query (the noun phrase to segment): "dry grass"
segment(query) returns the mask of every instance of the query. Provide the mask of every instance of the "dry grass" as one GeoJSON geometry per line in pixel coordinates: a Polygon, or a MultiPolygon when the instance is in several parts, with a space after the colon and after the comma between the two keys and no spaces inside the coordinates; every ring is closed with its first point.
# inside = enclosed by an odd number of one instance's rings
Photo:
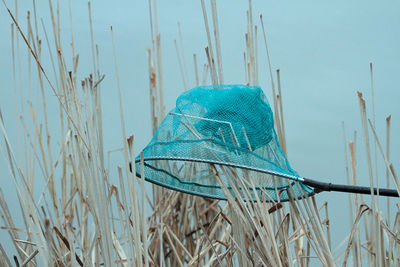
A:
{"type": "MultiPolygon", "coordinates": [[[[222,171],[233,178],[230,186],[244,197],[236,200],[221,181],[228,201],[217,201],[166,190],[153,185],[153,198],[147,197],[143,178],[135,178],[128,165],[135,158],[134,139],[126,135],[119,82],[117,77],[121,124],[123,135],[123,154],[125,161],[118,169],[118,185],[111,184],[103,144],[103,125],[100,88],[104,76],[99,74],[98,58],[92,29],[91,34],[93,73],[81,82],[77,81],[78,55],[72,54],[73,65],[67,68],[59,33],[59,18],[50,3],[53,34],[56,41],[55,49],[50,50],[56,63],[57,82],[53,85],[41,63],[42,42],[36,37],[29,17],[27,33],[22,33],[15,19],[12,33],[23,38],[38,67],[38,77],[44,110],[38,110],[28,105],[31,118],[20,117],[25,144],[26,166],[36,167],[37,171],[21,166],[8,137],[8,133],[0,113],[0,127],[4,140],[0,151],[6,161],[17,191],[24,225],[24,229],[17,229],[3,193],[0,190],[0,213],[3,231],[8,231],[16,255],[7,255],[0,244],[0,266],[124,266],[313,266],[316,262],[326,266],[368,263],[372,266],[400,266],[400,212],[394,214],[394,226],[389,225],[390,219],[384,218],[373,195],[370,207],[355,194],[349,198],[355,215],[351,220],[351,232],[338,248],[332,248],[327,202],[317,208],[315,197],[292,198],[288,203],[268,202],[260,198],[255,202],[244,201],[253,197],[250,192],[239,192],[238,187],[247,188],[256,186],[250,177],[243,178],[231,167],[220,167],[222,171]],[[60,137],[49,130],[47,114],[57,112],[46,107],[45,84],[51,87],[60,107],[59,111],[60,137]],[[35,182],[42,177],[46,186],[39,198],[33,195],[35,182]],[[52,149],[54,141],[60,143],[56,155],[52,149]],[[37,121],[38,112],[43,112],[43,121],[37,121]],[[34,128],[25,127],[29,122],[34,128]]],[[[152,41],[151,47],[148,51],[149,59],[150,108],[153,132],[165,114],[162,80],[160,34],[158,30],[155,1],[149,0],[152,41]]],[[[218,18],[215,0],[211,0],[212,25],[214,30],[212,37],[205,2],[201,0],[208,41],[205,51],[209,62],[204,66],[203,83],[208,80],[208,74],[213,84],[224,83],[219,39],[218,18]]],[[[399,191],[399,182],[389,158],[389,144],[385,152],[374,128],[375,123],[367,119],[365,102],[360,93],[359,97],[364,139],[367,153],[371,187],[374,185],[373,163],[368,134],[373,133],[374,141],[385,161],[387,174],[399,191]]],[[[258,84],[258,29],[253,23],[253,10],[249,0],[248,27],[244,57],[248,84],[258,84]]],[[[276,91],[263,22],[261,17],[262,33],[267,51],[273,94],[273,105],[278,136],[284,152],[286,147],[281,87],[278,70],[276,91]]],[[[179,42],[175,42],[184,84],[186,89],[186,69],[181,36],[179,42]]],[[[350,166],[349,182],[356,184],[354,142],[349,142],[350,166]]],[[[199,79],[196,56],[194,55],[195,73],[197,84],[199,79]]],[[[390,118],[387,119],[387,145],[390,139],[390,118]]],[[[115,69],[118,76],[118,65],[114,46],[115,69]]],[[[216,180],[220,180],[218,171],[214,167],[216,180]]],[[[92,23],[89,3],[90,30],[92,23]]],[[[34,26],[39,23],[34,15],[34,26]]]]}

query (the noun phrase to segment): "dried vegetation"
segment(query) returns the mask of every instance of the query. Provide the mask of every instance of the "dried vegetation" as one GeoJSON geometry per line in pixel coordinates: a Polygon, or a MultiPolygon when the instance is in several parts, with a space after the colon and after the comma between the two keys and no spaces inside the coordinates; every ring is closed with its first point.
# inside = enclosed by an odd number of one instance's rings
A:
{"type": "MultiPolygon", "coordinates": [[[[343,265],[400,266],[400,212],[394,213],[394,219],[383,217],[374,197],[368,206],[361,196],[353,195],[348,200],[355,216],[350,217],[351,232],[336,249],[331,247],[330,221],[328,215],[328,202],[318,208],[315,197],[292,199],[288,203],[268,202],[263,199],[253,202],[242,200],[251,197],[249,192],[242,192],[244,198],[235,200],[227,189],[227,201],[210,200],[155,187],[149,197],[143,179],[137,178],[129,170],[129,163],[135,159],[134,140],[126,135],[119,82],[117,76],[122,133],[124,161],[117,170],[108,170],[106,153],[103,142],[103,128],[107,123],[102,117],[100,86],[103,79],[99,69],[99,57],[91,30],[91,42],[93,61],[93,73],[81,81],[77,81],[78,54],[74,51],[72,34],[72,66],[67,66],[60,37],[60,16],[50,0],[51,27],[55,44],[49,45],[46,25],[42,24],[47,46],[38,35],[38,22],[35,9],[32,16],[28,16],[26,32],[21,30],[14,14],[10,10],[14,66],[19,47],[15,42],[21,37],[21,50],[27,49],[37,67],[40,94],[43,104],[41,110],[24,104],[31,117],[19,116],[22,132],[21,140],[24,144],[24,162],[18,161],[0,112],[0,127],[3,139],[0,151],[6,161],[16,188],[24,227],[18,228],[3,192],[0,192],[1,229],[9,233],[10,239],[0,244],[0,266],[7,266],[266,266],[311,266],[317,263],[326,266],[343,265]],[[48,126],[48,113],[59,113],[59,133],[51,132],[48,126]],[[47,48],[53,63],[53,70],[41,66],[41,58],[47,48]],[[54,96],[50,101],[58,101],[59,111],[48,109],[46,102],[49,89],[54,96]],[[15,255],[7,255],[3,246],[11,243],[15,248],[15,255]],[[112,184],[109,176],[118,173],[118,185],[112,184]],[[37,179],[43,179],[44,188],[35,188],[37,179]],[[51,70],[56,74],[54,80],[47,74],[51,70]],[[55,151],[53,143],[59,144],[55,151]]],[[[152,42],[148,51],[149,66],[150,110],[153,133],[164,116],[161,44],[156,11],[156,1],[149,0],[152,42]]],[[[204,65],[202,83],[198,70],[197,56],[193,54],[196,84],[210,82],[214,84],[224,83],[216,4],[216,0],[211,0],[211,26],[209,22],[205,2],[201,0],[208,43],[205,52],[209,61],[204,65]]],[[[374,143],[386,163],[387,177],[399,188],[399,182],[389,158],[390,140],[390,116],[387,120],[386,150],[382,146],[374,130],[375,121],[367,121],[366,106],[361,94],[359,95],[364,141],[367,153],[371,185],[374,185],[373,162],[368,134],[373,133],[374,143]]],[[[245,35],[246,49],[243,55],[247,84],[258,84],[258,69],[259,61],[257,41],[260,30],[254,23],[251,1],[247,13],[248,30],[245,35]]],[[[279,69],[275,78],[271,67],[263,21],[260,16],[261,30],[268,57],[276,128],[282,148],[286,151],[285,130],[279,69]]],[[[187,90],[187,68],[183,50],[182,35],[175,44],[184,86],[187,90]]],[[[357,184],[354,142],[349,143],[348,184],[357,184]]],[[[234,188],[242,183],[251,186],[255,184],[236,175],[235,169],[224,167],[238,183],[231,183],[234,188]]],[[[114,46],[115,69],[118,76],[118,65],[114,46]]],[[[90,29],[92,28],[89,2],[90,29]]]]}

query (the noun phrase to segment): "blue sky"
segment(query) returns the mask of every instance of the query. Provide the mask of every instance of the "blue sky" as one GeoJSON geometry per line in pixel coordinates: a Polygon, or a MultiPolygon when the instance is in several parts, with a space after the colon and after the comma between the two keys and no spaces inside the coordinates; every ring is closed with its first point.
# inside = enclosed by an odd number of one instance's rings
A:
{"type": "MultiPolygon", "coordinates": [[[[293,168],[306,177],[345,184],[342,120],[345,122],[347,138],[352,138],[354,130],[358,131],[357,147],[359,184],[368,185],[368,179],[363,146],[357,91],[362,91],[367,102],[368,116],[372,117],[369,63],[374,62],[374,73],[377,129],[382,141],[385,133],[385,117],[392,113],[392,161],[398,173],[400,158],[400,140],[395,137],[400,135],[400,94],[398,76],[400,69],[400,17],[398,13],[400,5],[399,1],[269,1],[253,0],[254,23],[260,25],[259,14],[263,13],[273,68],[281,69],[281,74],[289,160],[293,168]]],[[[111,24],[115,32],[119,72],[128,134],[134,134],[137,152],[143,148],[151,138],[151,133],[148,90],[148,68],[146,50],[151,45],[147,1],[94,1],[92,5],[95,42],[99,45],[101,71],[106,75],[102,87],[106,150],[111,150],[121,147],[121,137],[117,94],[110,29],[111,24]]],[[[186,63],[188,67],[190,88],[195,86],[192,56],[194,52],[198,55],[199,71],[205,62],[204,48],[207,44],[200,1],[158,1],[158,16],[162,45],[165,104],[168,110],[172,108],[178,95],[184,90],[173,41],[178,38],[177,22],[181,24],[186,63]]],[[[247,1],[227,1],[219,0],[217,4],[219,16],[225,83],[244,83],[243,53],[245,48],[245,41],[247,1]]],[[[11,20],[5,8],[1,5],[0,10],[0,89],[0,106],[17,151],[22,151],[15,128],[15,106],[13,89],[10,28],[11,20]]],[[[80,53],[79,74],[81,79],[92,71],[90,40],[86,2],[71,0],[76,53],[80,53]]],[[[318,197],[319,202],[329,201],[332,231],[339,234],[334,237],[334,243],[341,241],[350,229],[342,228],[341,222],[348,219],[343,214],[343,207],[347,207],[347,199],[343,193],[321,193],[318,197]]],[[[271,87],[262,37],[259,33],[260,84],[267,96],[271,97],[271,87]]],[[[61,30],[64,52],[69,59],[70,28],[67,1],[61,1],[61,30]]],[[[32,99],[34,106],[39,90],[34,79],[29,93],[27,72],[23,70],[18,81],[23,89],[23,98],[18,98],[17,102],[32,99]]],[[[12,204],[15,199],[11,181],[4,160],[0,158],[1,187],[12,204]]],[[[38,17],[43,18],[49,35],[52,35],[48,5],[46,1],[41,1],[37,6],[38,17]]],[[[26,31],[26,11],[31,8],[31,2],[19,1],[19,20],[22,27],[26,31]]],[[[47,87],[49,107],[58,111],[57,100],[47,87]]],[[[21,65],[24,70],[28,62],[26,48],[21,41],[21,65]]],[[[46,59],[43,64],[54,80],[45,45],[44,52],[46,59]]],[[[51,116],[51,128],[58,129],[57,116],[51,116]]],[[[380,162],[379,174],[384,186],[384,165],[380,162]]],[[[14,2],[6,1],[10,8],[15,12],[14,2]]],[[[43,32],[39,26],[40,37],[44,39],[43,32]]],[[[113,161],[113,166],[120,164],[113,161]]]]}

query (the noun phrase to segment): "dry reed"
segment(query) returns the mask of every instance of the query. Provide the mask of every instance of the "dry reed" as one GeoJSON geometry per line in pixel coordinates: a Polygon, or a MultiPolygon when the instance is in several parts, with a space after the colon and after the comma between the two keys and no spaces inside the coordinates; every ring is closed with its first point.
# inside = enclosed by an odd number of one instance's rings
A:
{"type": "MultiPolygon", "coordinates": [[[[116,53],[112,27],[112,35],[123,144],[122,154],[125,162],[117,169],[119,185],[111,184],[103,144],[103,124],[100,88],[104,76],[100,74],[98,54],[94,39],[90,2],[88,6],[93,67],[93,73],[79,83],[76,78],[79,58],[75,50],[72,30],[71,34],[73,71],[68,71],[60,36],[60,15],[49,1],[55,45],[50,47],[45,26],[42,22],[56,79],[53,85],[41,63],[43,44],[38,35],[36,9],[33,17],[35,27],[31,27],[31,17],[28,17],[28,33],[23,33],[14,14],[9,10],[12,21],[12,49],[18,53],[20,49],[14,42],[15,37],[22,37],[37,66],[43,107],[43,122],[36,119],[40,111],[29,105],[31,118],[20,117],[27,161],[21,164],[11,143],[0,111],[0,127],[4,140],[0,151],[6,161],[16,188],[24,225],[23,229],[17,229],[3,192],[0,190],[0,213],[3,231],[9,232],[10,241],[15,248],[15,255],[9,256],[0,244],[0,266],[48,266],[305,266],[313,266],[316,260],[325,266],[369,263],[373,266],[400,266],[400,212],[395,213],[394,226],[390,226],[390,217],[384,219],[371,189],[372,203],[368,205],[355,194],[349,198],[355,217],[351,219],[351,233],[335,250],[331,246],[330,220],[328,214],[328,202],[318,208],[314,197],[297,198],[292,193],[289,203],[273,202],[263,198],[251,203],[252,193],[242,188],[256,188],[255,177],[248,175],[244,177],[231,167],[213,167],[213,174],[226,194],[227,201],[220,201],[193,196],[153,186],[152,198],[148,198],[143,179],[135,176],[129,169],[129,163],[135,160],[134,138],[126,134],[116,53]],[[60,139],[49,130],[47,114],[54,111],[48,109],[45,94],[49,85],[59,104],[60,139]],[[42,176],[46,186],[38,199],[34,194],[34,183],[42,176]],[[235,199],[220,178],[221,172],[232,178],[229,185],[239,198],[235,199]],[[55,141],[60,144],[56,155],[52,147],[55,141]],[[36,172],[25,167],[35,166],[36,172]],[[27,125],[33,124],[33,132],[27,125]]],[[[165,115],[163,92],[161,41],[158,25],[156,0],[148,0],[152,42],[148,52],[150,109],[153,133],[165,115]]],[[[224,83],[216,0],[211,0],[212,27],[214,35],[212,39],[205,1],[201,0],[208,45],[205,49],[208,62],[204,64],[202,84],[210,79],[213,84],[224,83]]],[[[400,184],[390,159],[390,116],[387,120],[387,146],[385,152],[375,129],[375,114],[371,122],[367,117],[365,101],[359,93],[360,108],[371,186],[375,185],[369,135],[372,130],[375,145],[385,162],[385,172],[400,193],[400,184]]],[[[250,0],[247,15],[246,49],[244,56],[246,84],[258,84],[258,29],[253,20],[252,4],[250,0]]],[[[277,93],[276,90],[263,20],[261,15],[260,20],[266,51],[272,90],[275,125],[283,151],[287,153],[280,74],[277,69],[277,93]]],[[[349,143],[350,171],[346,152],[348,183],[357,184],[355,145],[355,139],[349,143]]],[[[188,89],[186,68],[181,31],[179,27],[179,45],[175,42],[184,88],[188,89]]],[[[193,55],[196,84],[200,84],[196,54],[193,55]]],[[[188,175],[194,175],[190,162],[186,167],[188,175]]],[[[19,75],[17,68],[13,66],[15,76],[19,75]]],[[[70,11],[70,21],[72,29],[72,16],[70,11]]],[[[389,215],[390,205],[388,201],[387,207],[389,215]]],[[[373,80],[371,64],[371,85],[373,80]]],[[[293,193],[294,187],[287,190],[293,193]]],[[[344,136],[346,151],[347,141],[344,136]]]]}

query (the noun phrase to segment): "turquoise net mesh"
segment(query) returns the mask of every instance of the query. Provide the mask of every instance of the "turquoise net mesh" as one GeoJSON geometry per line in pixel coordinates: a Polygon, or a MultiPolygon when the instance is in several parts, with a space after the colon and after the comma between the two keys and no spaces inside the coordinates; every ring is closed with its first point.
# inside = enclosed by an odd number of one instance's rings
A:
{"type": "MultiPolygon", "coordinates": [[[[256,86],[232,85],[215,85],[198,87],[185,92],[178,97],[175,108],[170,111],[159,126],[152,139],[143,151],[144,163],[144,175],[146,180],[165,187],[192,194],[219,199],[227,199],[221,187],[222,182],[234,197],[250,196],[254,199],[256,193],[260,198],[262,194],[267,201],[288,201],[288,190],[298,197],[313,194],[312,189],[296,181],[299,176],[290,166],[280,147],[274,127],[273,113],[261,88],[256,86]]],[[[138,156],[136,160],[136,172],[140,175],[141,169],[138,156]]]]}

